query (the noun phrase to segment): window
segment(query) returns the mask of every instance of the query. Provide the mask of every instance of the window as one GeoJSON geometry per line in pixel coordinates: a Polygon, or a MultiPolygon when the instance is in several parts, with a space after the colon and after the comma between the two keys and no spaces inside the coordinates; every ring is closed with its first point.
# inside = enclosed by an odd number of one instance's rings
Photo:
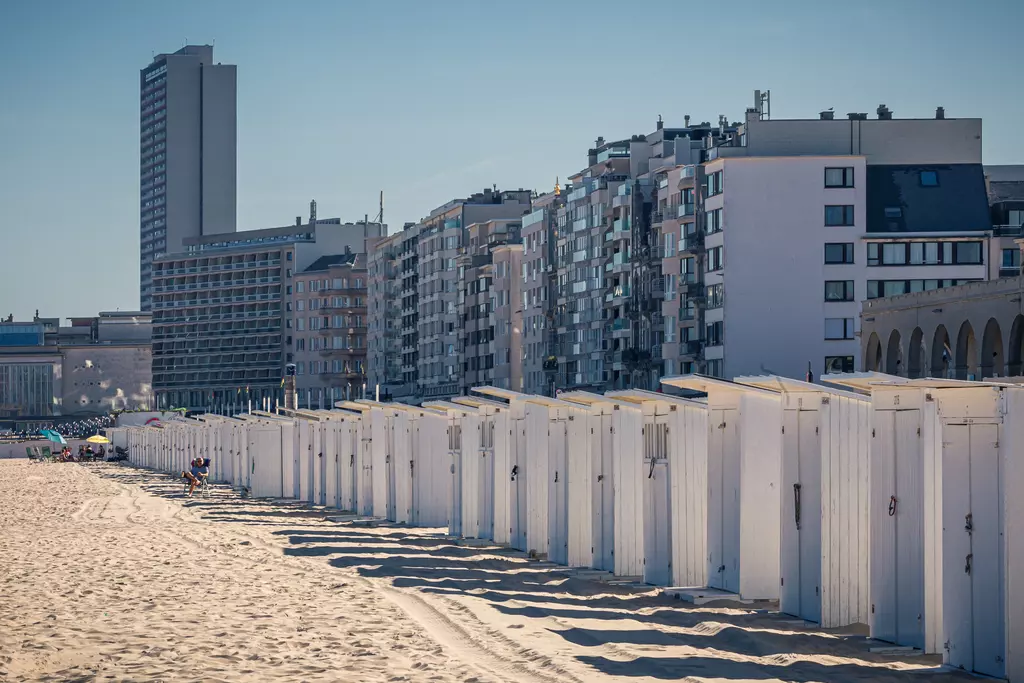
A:
{"type": "Polygon", "coordinates": [[[902,217],[902,209],[899,207],[886,207],[884,210],[885,217],[888,219],[897,219],[902,217]]]}
{"type": "Polygon", "coordinates": [[[293,253],[289,251],[289,252],[286,253],[286,261],[292,261],[293,259],[293,253]]]}
{"type": "Polygon", "coordinates": [[[982,242],[958,242],[954,244],[955,251],[954,258],[954,263],[964,265],[968,264],[977,265],[982,264],[982,242]]]}
{"type": "Polygon", "coordinates": [[[854,372],[854,356],[827,356],[825,359],[825,366],[824,370],[825,374],[842,373],[854,372]]]}
{"type": "Polygon", "coordinates": [[[854,247],[853,243],[826,243],[824,247],[825,257],[824,259],[826,264],[854,264],[854,247]]]}
{"type": "Polygon", "coordinates": [[[724,343],[724,322],[722,321],[706,324],[706,332],[705,341],[708,346],[716,346],[724,343]]]}
{"type": "Polygon", "coordinates": [[[854,301],[854,281],[825,281],[825,295],[824,299],[826,302],[849,301],[854,301]]]}
{"type": "Polygon", "coordinates": [[[706,181],[707,192],[706,196],[711,197],[723,193],[723,171],[720,170],[708,175],[706,181]]]}
{"type": "Polygon", "coordinates": [[[708,250],[707,272],[711,272],[719,270],[724,267],[723,254],[723,246],[718,246],[708,250]]]}
{"type": "Polygon", "coordinates": [[[296,310],[299,311],[304,311],[306,302],[304,299],[299,299],[295,302],[296,304],[296,310]]]}
{"type": "Polygon", "coordinates": [[[676,334],[676,321],[675,316],[664,316],[665,340],[666,343],[671,343],[675,342],[676,334]]]}
{"type": "Polygon", "coordinates": [[[836,168],[827,168],[825,170],[825,188],[850,188],[854,187],[854,170],[852,167],[836,168]]]}
{"type": "Polygon", "coordinates": [[[724,300],[724,286],[721,282],[717,284],[709,285],[705,288],[706,302],[706,308],[710,309],[722,307],[724,300]]]}
{"type": "Polygon", "coordinates": [[[854,205],[825,205],[825,226],[854,226],[854,205]]]}
{"type": "Polygon", "coordinates": [[[722,231],[722,209],[720,208],[707,212],[707,225],[706,234],[712,234],[722,231]]]}
{"type": "Polygon", "coordinates": [[[722,378],[724,377],[724,361],[721,359],[714,359],[712,360],[708,360],[706,364],[708,376],[722,378]]]}
{"type": "Polygon", "coordinates": [[[854,339],[854,318],[825,318],[825,340],[850,340],[854,339]]]}
{"type": "Polygon", "coordinates": [[[1019,269],[1021,264],[1021,253],[1020,249],[1014,248],[1002,249],[1001,268],[1010,269],[1019,269]]]}
{"type": "Polygon", "coordinates": [[[1024,210],[1008,210],[1008,225],[1015,226],[1024,226],[1024,210]]]}
{"type": "Polygon", "coordinates": [[[924,170],[920,172],[920,185],[923,187],[935,187],[939,185],[937,173],[936,171],[928,171],[924,170]]]}
{"type": "Polygon", "coordinates": [[[299,293],[304,293],[305,289],[305,285],[304,281],[297,281],[295,284],[296,292],[299,293]]]}

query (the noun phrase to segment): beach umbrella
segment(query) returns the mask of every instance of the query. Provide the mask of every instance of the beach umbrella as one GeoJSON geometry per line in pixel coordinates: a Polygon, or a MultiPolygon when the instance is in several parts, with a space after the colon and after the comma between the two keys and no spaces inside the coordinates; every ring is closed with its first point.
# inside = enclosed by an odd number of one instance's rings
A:
{"type": "Polygon", "coordinates": [[[90,443],[101,444],[107,444],[111,443],[109,439],[104,436],[100,435],[93,435],[85,440],[90,443]]]}
{"type": "Polygon", "coordinates": [[[55,431],[50,429],[41,430],[40,435],[44,438],[52,442],[64,445],[67,443],[65,439],[62,435],[55,431]]]}

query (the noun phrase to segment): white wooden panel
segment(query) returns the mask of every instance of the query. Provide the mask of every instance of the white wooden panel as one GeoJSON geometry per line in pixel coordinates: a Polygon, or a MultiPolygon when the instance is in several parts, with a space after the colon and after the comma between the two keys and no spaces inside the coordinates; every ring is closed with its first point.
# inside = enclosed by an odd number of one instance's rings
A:
{"type": "Polygon", "coordinates": [[[443,527],[449,524],[452,492],[450,467],[452,459],[449,451],[448,418],[434,415],[425,415],[416,423],[420,434],[415,442],[415,458],[413,486],[414,492],[413,523],[419,526],[430,527],[443,527]]]}
{"type": "Polygon", "coordinates": [[[756,393],[743,393],[740,404],[740,478],[741,482],[740,517],[740,581],[739,592],[743,597],[753,599],[777,599],[779,594],[779,548],[781,509],[781,456],[782,410],[780,397],[756,393]]]}
{"type": "Polygon", "coordinates": [[[392,466],[395,474],[394,483],[394,509],[395,517],[393,521],[406,524],[412,524],[412,497],[415,462],[413,449],[415,426],[418,421],[418,415],[405,411],[397,411],[392,420],[393,445],[392,466]]]}
{"type": "Polygon", "coordinates": [[[338,421],[325,421],[321,426],[323,434],[322,438],[324,479],[324,504],[331,508],[338,508],[339,478],[338,429],[342,423],[338,421]]]}
{"type": "Polygon", "coordinates": [[[801,485],[800,494],[800,579],[801,595],[799,616],[811,622],[819,622],[821,609],[820,594],[822,567],[821,529],[821,448],[819,440],[819,410],[799,411],[800,459],[799,481],[801,485]]]}
{"type": "Polygon", "coordinates": [[[1024,681],[1024,638],[1019,637],[1024,631],[1024,496],[1020,495],[1024,488],[1024,390],[1013,388],[1003,391],[1006,411],[1000,445],[1002,474],[1005,574],[1005,636],[1006,651],[1004,676],[1012,682],[1024,681]]]}
{"type": "Polygon", "coordinates": [[[609,411],[601,415],[599,425],[596,429],[595,447],[599,449],[597,453],[592,459],[592,468],[591,477],[593,484],[592,494],[594,499],[595,520],[593,526],[594,550],[594,567],[606,571],[614,571],[615,530],[613,469],[614,449],[613,416],[609,411]]]}
{"type": "Polygon", "coordinates": [[[563,565],[568,564],[568,529],[570,516],[580,516],[584,511],[571,511],[567,508],[568,490],[567,457],[568,419],[553,419],[549,422],[548,495],[548,539],[547,554],[550,561],[563,565]]]}
{"type": "Polygon", "coordinates": [[[509,544],[514,548],[525,551],[528,549],[527,535],[528,519],[528,501],[529,475],[527,465],[527,456],[528,440],[526,434],[526,418],[512,415],[510,419],[509,478],[510,476],[509,503],[510,537],[509,544]]]}
{"type": "Polygon", "coordinates": [[[298,418],[295,423],[298,436],[299,480],[299,490],[297,496],[299,500],[306,502],[312,502],[312,462],[312,423],[298,418]]]}
{"type": "Polygon", "coordinates": [[[526,511],[527,519],[526,534],[527,552],[542,555],[546,554],[548,541],[549,428],[547,407],[530,403],[525,410],[526,454],[526,469],[529,482],[526,499],[527,507],[526,511]]]}
{"type": "Polygon", "coordinates": [[[964,569],[971,552],[971,534],[968,530],[968,520],[971,510],[971,487],[970,425],[947,425],[942,434],[942,503],[940,512],[944,530],[942,538],[942,564],[947,568],[956,570],[943,572],[943,599],[945,650],[945,661],[952,665],[969,671],[973,669],[972,578],[964,569]]]}
{"type": "Polygon", "coordinates": [[[299,486],[298,453],[297,442],[298,436],[296,428],[292,421],[282,422],[280,428],[283,468],[283,490],[285,498],[297,498],[299,494],[299,486]]]}
{"type": "Polygon", "coordinates": [[[372,468],[371,472],[372,484],[372,516],[386,518],[388,505],[388,454],[387,450],[388,434],[388,420],[384,409],[374,407],[369,411],[371,430],[371,452],[372,468]]]}
{"type": "Polygon", "coordinates": [[[896,457],[895,411],[873,410],[872,421],[873,427],[870,508],[871,538],[870,557],[870,586],[871,602],[869,627],[872,638],[895,643],[897,636],[896,598],[897,593],[895,504],[896,494],[896,457]]]}
{"type": "Polygon", "coordinates": [[[337,434],[338,474],[338,507],[344,511],[356,512],[356,502],[358,498],[356,488],[359,478],[355,472],[356,456],[360,446],[359,429],[359,422],[355,419],[346,419],[338,423],[337,434]]]}
{"type": "MultiPolygon", "coordinates": [[[[643,494],[644,549],[643,582],[654,585],[668,585],[671,581],[671,520],[669,506],[669,489],[668,444],[670,436],[669,416],[663,413],[648,417],[643,429],[642,452],[643,467],[641,483],[643,494]]],[[[649,407],[655,406],[654,402],[648,402],[649,407]]]]}
{"type": "Polygon", "coordinates": [[[469,412],[461,418],[462,430],[461,487],[461,518],[462,526],[461,535],[468,538],[481,538],[480,522],[481,480],[481,454],[480,450],[482,421],[479,415],[469,412]]]}
{"type": "Polygon", "coordinates": [[[943,428],[936,401],[928,400],[922,406],[922,465],[923,469],[924,561],[925,604],[924,647],[926,652],[948,654],[945,645],[947,637],[943,625],[944,544],[944,477],[943,428]]]}
{"type": "Polygon", "coordinates": [[[782,517],[780,547],[780,589],[779,608],[781,612],[801,617],[801,584],[800,577],[801,559],[800,544],[801,536],[797,520],[797,496],[804,492],[800,480],[800,423],[798,410],[785,410],[783,422],[782,487],[782,517]]]}
{"type": "Polygon", "coordinates": [[[998,445],[998,427],[994,424],[976,423],[970,426],[970,451],[971,545],[970,572],[972,603],[973,671],[995,677],[1003,677],[1005,656],[1004,599],[1003,530],[1001,520],[1001,503],[1002,493],[998,445]]]}
{"type": "Polygon", "coordinates": [[[358,479],[356,483],[356,512],[362,515],[373,516],[373,498],[374,492],[373,481],[373,457],[372,420],[368,414],[364,413],[358,419],[358,436],[359,440],[355,463],[355,474],[358,479]]]}
{"type": "Polygon", "coordinates": [[[573,410],[573,419],[568,422],[568,446],[567,463],[568,497],[567,506],[570,511],[568,537],[567,564],[572,567],[594,567],[594,545],[593,529],[596,517],[593,495],[592,463],[595,457],[600,457],[600,415],[589,415],[587,410],[573,410]]]}
{"type": "Polygon", "coordinates": [[[678,406],[675,412],[669,444],[670,496],[672,539],[672,583],[677,586],[702,586],[707,584],[707,503],[708,485],[707,472],[708,450],[708,410],[702,407],[692,406],[678,406]]]}
{"type": "Polygon", "coordinates": [[[386,464],[386,487],[387,493],[386,518],[391,521],[397,521],[396,497],[397,493],[398,465],[395,455],[395,436],[394,423],[395,413],[389,410],[385,410],[386,420],[385,426],[386,450],[385,460],[386,464]]]}
{"type": "Polygon", "coordinates": [[[511,484],[510,469],[511,426],[508,411],[502,411],[493,416],[494,444],[492,467],[493,483],[493,508],[492,517],[493,539],[497,544],[508,545],[511,540],[510,500],[511,484]]]}
{"type": "Polygon", "coordinates": [[[463,532],[464,522],[462,517],[463,509],[462,499],[464,494],[462,470],[463,464],[463,439],[464,435],[461,421],[456,418],[449,418],[446,433],[448,444],[450,479],[449,490],[451,491],[449,521],[449,534],[453,536],[461,536],[463,532]]]}
{"type": "Polygon", "coordinates": [[[643,519],[642,462],[643,417],[639,409],[621,407],[613,412],[613,490],[614,512],[614,574],[622,576],[643,576],[643,519]]]}
{"type": "Polygon", "coordinates": [[[495,457],[496,427],[495,416],[491,410],[481,409],[481,416],[480,484],[481,494],[478,508],[480,537],[493,540],[494,536],[495,473],[495,457]]]}
{"type": "Polygon", "coordinates": [[[897,558],[897,643],[918,648],[924,648],[924,582],[923,467],[921,433],[921,410],[896,411],[896,445],[897,451],[896,474],[897,497],[896,528],[897,558]]]}

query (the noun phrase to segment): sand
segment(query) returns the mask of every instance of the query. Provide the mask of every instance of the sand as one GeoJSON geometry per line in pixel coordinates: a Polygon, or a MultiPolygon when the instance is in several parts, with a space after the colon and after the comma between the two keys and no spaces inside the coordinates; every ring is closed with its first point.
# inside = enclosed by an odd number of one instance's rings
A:
{"type": "Polygon", "coordinates": [[[112,464],[35,464],[22,460],[1,460],[0,475],[0,681],[111,681],[493,681],[528,682],[631,680],[756,681],[968,681],[967,675],[940,670],[938,657],[876,655],[860,629],[820,632],[771,612],[772,605],[689,606],[660,596],[650,587],[616,586],[575,578],[504,549],[459,547],[439,530],[361,527],[324,519],[337,513],[288,503],[244,500],[221,486],[207,499],[186,499],[170,477],[112,464]]]}

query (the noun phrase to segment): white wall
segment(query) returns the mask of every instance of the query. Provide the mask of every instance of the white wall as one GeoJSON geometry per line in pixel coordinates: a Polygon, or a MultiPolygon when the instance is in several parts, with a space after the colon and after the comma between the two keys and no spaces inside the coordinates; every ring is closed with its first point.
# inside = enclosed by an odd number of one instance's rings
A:
{"type": "MultiPolygon", "coordinates": [[[[850,318],[859,326],[859,302],[824,302],[825,280],[854,280],[858,299],[866,293],[865,274],[866,252],[858,237],[866,231],[865,192],[865,162],[863,157],[775,157],[728,159],[709,165],[709,173],[724,167],[724,194],[707,201],[708,210],[723,206],[723,232],[707,237],[707,249],[724,244],[724,270],[706,275],[707,285],[724,281],[725,303],[722,311],[708,311],[707,322],[724,317],[724,361],[726,377],[767,372],[798,378],[805,374],[809,360],[816,377],[823,372],[825,356],[859,356],[858,340],[832,341],[824,340],[824,318],[850,318]],[[828,242],[854,243],[855,265],[824,265],[824,245],[828,242]],[[824,206],[836,204],[854,204],[855,226],[849,227],[824,226],[824,206]],[[825,167],[854,166],[855,187],[850,189],[824,188],[825,167]]],[[[713,346],[707,356],[713,358],[713,346]]]]}
{"type": "Polygon", "coordinates": [[[86,347],[64,348],[63,373],[61,391],[63,415],[90,414],[106,413],[118,409],[136,409],[150,406],[152,399],[151,346],[115,346],[91,345],[86,347]]]}

